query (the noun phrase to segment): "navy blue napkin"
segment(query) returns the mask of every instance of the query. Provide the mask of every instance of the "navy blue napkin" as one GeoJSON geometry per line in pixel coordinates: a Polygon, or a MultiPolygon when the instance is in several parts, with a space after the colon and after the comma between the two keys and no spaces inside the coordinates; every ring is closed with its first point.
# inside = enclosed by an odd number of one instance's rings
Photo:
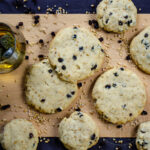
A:
{"type": "MultiPolygon", "coordinates": [[[[54,8],[52,12],[50,13],[55,13],[55,11],[59,8],[57,7],[61,7],[64,9],[69,13],[86,13],[86,11],[91,12],[95,12],[97,4],[102,0],[28,0],[27,2],[23,3],[23,0],[0,0],[0,12],[3,13],[41,13],[46,13],[47,8],[54,8]],[[40,10],[37,9],[40,8],[40,10]]],[[[150,11],[150,0],[133,0],[134,3],[138,9],[138,10],[140,9],[139,13],[149,13],[150,11]]]]}
{"type": "MultiPolygon", "coordinates": [[[[98,143],[98,144],[88,150],[137,150],[135,144],[135,139],[133,138],[100,138],[100,139],[98,143]],[[123,144],[118,144],[121,142],[123,144]]],[[[54,137],[52,138],[50,138],[50,142],[48,143],[47,144],[43,142],[39,144],[39,146],[37,150],[66,150],[62,143],[60,142],[58,138],[54,137]]]]}
{"type": "MultiPolygon", "coordinates": [[[[135,144],[135,139],[133,138],[100,138],[100,139],[97,145],[96,145],[89,149],[90,150],[137,150],[135,144]],[[120,143],[120,140],[122,144],[118,144],[120,143]]],[[[37,150],[67,150],[60,141],[59,138],[55,137],[50,137],[52,138],[44,138],[43,142],[40,142],[38,146],[37,150]],[[48,139],[50,139],[50,141],[51,142],[47,143],[44,142],[48,139]]],[[[1,146],[0,149],[1,150],[3,150],[1,146]]]]}

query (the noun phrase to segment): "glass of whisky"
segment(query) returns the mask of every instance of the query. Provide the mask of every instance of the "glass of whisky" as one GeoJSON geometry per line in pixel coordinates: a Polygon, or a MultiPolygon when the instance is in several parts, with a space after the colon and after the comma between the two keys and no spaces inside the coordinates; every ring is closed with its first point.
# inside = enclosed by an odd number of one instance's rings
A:
{"type": "Polygon", "coordinates": [[[14,27],[5,23],[0,22],[0,74],[3,73],[7,73],[15,69],[20,65],[24,58],[26,46],[26,41],[22,33],[14,27]]]}

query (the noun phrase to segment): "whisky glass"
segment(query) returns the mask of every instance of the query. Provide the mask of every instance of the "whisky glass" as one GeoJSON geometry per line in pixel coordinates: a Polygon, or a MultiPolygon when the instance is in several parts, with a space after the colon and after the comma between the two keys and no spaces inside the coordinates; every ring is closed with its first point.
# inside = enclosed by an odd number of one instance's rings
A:
{"type": "Polygon", "coordinates": [[[12,25],[0,22],[0,74],[5,73],[11,72],[12,71],[18,67],[22,62],[24,58],[26,47],[26,41],[22,33],[17,29],[13,26],[12,25]]]}

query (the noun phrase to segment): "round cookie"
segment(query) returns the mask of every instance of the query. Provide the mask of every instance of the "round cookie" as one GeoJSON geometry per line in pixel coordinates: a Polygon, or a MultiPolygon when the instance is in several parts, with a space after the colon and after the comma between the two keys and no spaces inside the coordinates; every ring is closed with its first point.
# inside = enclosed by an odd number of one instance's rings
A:
{"type": "Polygon", "coordinates": [[[41,112],[48,113],[52,113],[59,112],[63,110],[69,106],[73,101],[76,97],[77,93],[77,85],[75,84],[66,82],[59,79],[56,73],[51,67],[47,58],[45,60],[33,65],[26,77],[26,82],[25,84],[26,88],[25,95],[26,93],[27,102],[28,104],[33,106],[38,110],[41,112]]]}
{"type": "Polygon", "coordinates": [[[148,27],[145,29],[133,39],[130,45],[130,53],[133,60],[138,67],[145,72],[149,74],[150,74],[150,27],[148,27]]]}
{"type": "Polygon", "coordinates": [[[77,112],[72,113],[70,117],[69,118],[65,118],[60,122],[58,130],[59,135],[60,139],[67,149],[72,150],[86,150],[94,145],[98,142],[99,136],[99,130],[96,124],[92,118],[88,115],[82,112],[78,111],[79,112],[75,111],[77,112]]]}
{"type": "Polygon", "coordinates": [[[99,70],[102,65],[104,58],[105,55],[100,42],[91,32],[84,28],[74,27],[69,27],[63,29],[57,33],[57,34],[53,40],[50,45],[49,54],[49,59],[51,64],[62,79],[71,82],[75,82],[86,78],[92,75],[98,70],[99,70]]]}
{"type": "Polygon", "coordinates": [[[100,27],[107,31],[111,31],[114,32],[119,33],[123,32],[136,25],[137,11],[137,10],[132,1],[130,0],[102,0],[97,7],[97,20],[99,24],[100,27]]]}
{"type": "Polygon", "coordinates": [[[38,141],[38,135],[37,131],[32,124],[32,123],[24,119],[17,119],[13,120],[5,125],[3,133],[2,132],[0,141],[2,145],[2,147],[6,150],[35,150],[37,149],[38,141]]]}
{"type": "Polygon", "coordinates": [[[136,145],[138,150],[150,150],[150,121],[142,123],[141,123],[138,129],[136,141],[136,145]]]}
{"type": "Polygon", "coordinates": [[[146,101],[146,93],[144,85],[136,74],[130,71],[123,68],[114,68],[107,71],[99,77],[95,84],[92,92],[92,96],[96,101],[95,105],[98,112],[102,115],[104,119],[115,124],[123,124],[134,119],[135,118],[143,111],[146,101]]]}

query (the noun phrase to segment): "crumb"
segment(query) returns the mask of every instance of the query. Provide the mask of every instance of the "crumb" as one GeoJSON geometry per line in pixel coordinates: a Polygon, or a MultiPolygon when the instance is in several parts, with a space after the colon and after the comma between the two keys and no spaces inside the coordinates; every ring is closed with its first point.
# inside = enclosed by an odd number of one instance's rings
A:
{"type": "Polygon", "coordinates": [[[147,115],[148,114],[147,111],[143,110],[141,114],[142,115],[147,115]]]}
{"type": "Polygon", "coordinates": [[[95,8],[95,5],[93,4],[89,5],[92,7],[90,8],[95,8]]]}
{"type": "Polygon", "coordinates": [[[70,5],[67,3],[64,5],[67,7],[70,5]]]}
{"type": "Polygon", "coordinates": [[[43,54],[39,54],[41,55],[38,55],[38,58],[41,60],[43,60],[45,56],[43,54]]]}
{"type": "Polygon", "coordinates": [[[122,41],[120,40],[118,40],[118,43],[122,43],[122,41]]]}
{"type": "Polygon", "coordinates": [[[25,58],[27,61],[29,58],[29,56],[26,55],[25,58]]]}
{"type": "Polygon", "coordinates": [[[30,41],[26,40],[26,44],[29,44],[29,42],[30,41]]]}
{"type": "Polygon", "coordinates": [[[92,21],[90,20],[89,19],[88,23],[91,27],[92,24],[92,21]]]}
{"type": "Polygon", "coordinates": [[[99,39],[100,42],[103,42],[104,40],[103,36],[102,38],[101,36],[99,39]]]}
{"type": "Polygon", "coordinates": [[[23,26],[23,22],[19,22],[18,25],[19,26],[23,26]]]}
{"type": "Polygon", "coordinates": [[[78,88],[81,88],[82,87],[82,83],[80,82],[77,84],[78,88]]]}
{"type": "Polygon", "coordinates": [[[40,44],[44,44],[44,43],[43,39],[40,39],[39,42],[40,44]]]}
{"type": "Polygon", "coordinates": [[[55,32],[51,32],[51,36],[54,37],[55,36],[55,32]]]}
{"type": "Polygon", "coordinates": [[[119,128],[122,128],[122,125],[118,125],[115,127],[119,128]]]}
{"type": "Polygon", "coordinates": [[[19,29],[19,26],[17,24],[16,29],[19,29]]]}
{"type": "Polygon", "coordinates": [[[32,18],[34,19],[34,23],[35,25],[39,23],[40,16],[38,15],[36,15],[32,18]]]}
{"type": "Polygon", "coordinates": [[[0,108],[0,110],[5,110],[10,108],[12,106],[9,104],[5,105],[2,105],[0,108]]]}
{"type": "Polygon", "coordinates": [[[127,60],[131,60],[131,59],[130,55],[127,55],[125,59],[127,60]]]}

